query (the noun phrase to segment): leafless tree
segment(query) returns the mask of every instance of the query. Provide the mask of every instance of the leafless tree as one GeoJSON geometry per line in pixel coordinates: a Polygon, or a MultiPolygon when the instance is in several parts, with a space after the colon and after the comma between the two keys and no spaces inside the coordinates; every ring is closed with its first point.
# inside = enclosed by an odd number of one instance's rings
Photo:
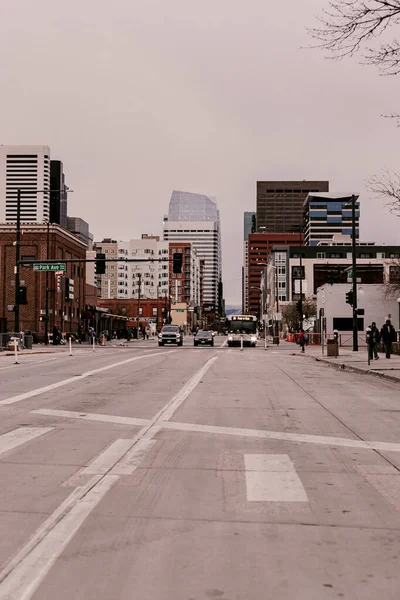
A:
{"type": "MultiPolygon", "coordinates": [[[[317,47],[324,49],[334,58],[338,59],[357,54],[362,54],[365,63],[377,67],[382,75],[400,75],[400,43],[399,38],[395,37],[390,42],[380,43],[375,40],[395,27],[400,28],[400,0],[329,0],[327,9],[323,10],[323,14],[319,21],[321,26],[309,30],[312,37],[318,42],[317,47]]],[[[392,171],[385,171],[378,175],[374,175],[367,184],[367,188],[379,197],[386,199],[389,210],[396,216],[400,216],[400,175],[392,171]]],[[[383,117],[394,119],[400,128],[400,116],[397,112],[383,117]]]]}
{"type": "MultiPolygon", "coordinates": [[[[282,307],[282,315],[284,323],[286,324],[290,332],[299,331],[300,327],[300,316],[297,309],[297,302],[293,301],[282,307]]],[[[306,320],[317,315],[317,308],[316,301],[311,297],[307,297],[309,298],[304,299],[302,305],[303,313],[306,320]]]]}
{"type": "Polygon", "coordinates": [[[400,217],[400,174],[392,171],[387,170],[371,177],[367,183],[367,189],[378,197],[385,198],[387,206],[392,213],[400,217]]]}
{"type": "Polygon", "coordinates": [[[312,37],[319,42],[318,46],[328,51],[334,59],[361,53],[366,64],[376,66],[383,75],[396,75],[400,73],[400,41],[395,37],[392,41],[383,43],[376,43],[376,39],[389,29],[400,25],[400,0],[329,0],[328,8],[324,10],[320,22],[320,26],[309,30],[312,37]]]}

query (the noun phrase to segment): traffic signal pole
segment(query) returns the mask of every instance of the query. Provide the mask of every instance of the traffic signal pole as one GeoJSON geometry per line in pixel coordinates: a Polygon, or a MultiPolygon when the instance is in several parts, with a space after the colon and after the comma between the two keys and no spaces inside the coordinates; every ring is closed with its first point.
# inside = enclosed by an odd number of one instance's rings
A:
{"type": "Polygon", "coordinates": [[[20,247],[21,225],[21,191],[19,188],[17,191],[17,209],[16,232],[16,240],[15,245],[16,251],[15,255],[16,257],[16,261],[14,269],[15,279],[15,290],[14,313],[15,311],[14,327],[15,333],[19,333],[19,326],[20,328],[19,319],[19,298],[20,276],[20,247]]]}
{"type": "Polygon", "coordinates": [[[355,216],[356,202],[356,197],[353,193],[352,198],[352,275],[353,307],[353,351],[358,351],[358,320],[357,287],[357,277],[356,250],[356,220],[355,216]]]}

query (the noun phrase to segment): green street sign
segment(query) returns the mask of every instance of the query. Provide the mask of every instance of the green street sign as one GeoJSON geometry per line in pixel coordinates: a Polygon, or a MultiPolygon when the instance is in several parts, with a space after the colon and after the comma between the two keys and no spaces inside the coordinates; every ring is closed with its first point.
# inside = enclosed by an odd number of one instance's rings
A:
{"type": "Polygon", "coordinates": [[[33,266],[33,270],[36,271],[41,271],[52,272],[61,271],[65,272],[66,270],[66,263],[34,263],[33,266]]]}

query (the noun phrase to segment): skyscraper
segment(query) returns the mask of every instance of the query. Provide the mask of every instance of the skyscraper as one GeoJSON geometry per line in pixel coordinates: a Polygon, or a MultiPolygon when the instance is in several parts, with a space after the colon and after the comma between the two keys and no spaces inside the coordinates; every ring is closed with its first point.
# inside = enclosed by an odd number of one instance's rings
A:
{"type": "Polygon", "coordinates": [[[219,298],[219,285],[222,278],[221,251],[221,234],[219,213],[215,199],[205,195],[179,191],[174,190],[170,199],[168,216],[164,219],[164,241],[180,241],[191,242],[200,260],[204,258],[204,275],[203,292],[204,304],[216,311],[221,302],[219,298]]]}
{"type": "Polygon", "coordinates": [[[244,237],[243,256],[242,279],[242,310],[243,314],[248,314],[248,240],[249,234],[256,232],[256,212],[244,212],[244,237]]]}
{"type": "Polygon", "coordinates": [[[65,176],[62,162],[57,160],[50,160],[50,189],[53,190],[50,194],[50,222],[59,224],[66,229],[68,224],[67,219],[67,196],[68,188],[65,183],[65,176]]]}
{"type": "MultiPolygon", "coordinates": [[[[345,235],[348,236],[352,234],[352,193],[310,193],[304,201],[304,222],[305,244],[309,246],[316,246],[320,242],[332,241],[334,237],[345,235]]],[[[358,201],[359,196],[355,193],[356,201],[355,221],[356,231],[356,238],[359,238],[360,205],[358,201]]]]}
{"type": "Polygon", "coordinates": [[[0,146],[0,222],[15,222],[17,218],[17,190],[21,189],[21,222],[39,222],[48,221],[50,216],[50,194],[42,191],[50,189],[50,148],[46,146],[0,146]]]}
{"type": "Polygon", "coordinates": [[[303,203],[310,192],[329,192],[329,181],[303,181],[257,181],[257,232],[262,233],[291,233],[299,230],[303,223],[303,203]]]}

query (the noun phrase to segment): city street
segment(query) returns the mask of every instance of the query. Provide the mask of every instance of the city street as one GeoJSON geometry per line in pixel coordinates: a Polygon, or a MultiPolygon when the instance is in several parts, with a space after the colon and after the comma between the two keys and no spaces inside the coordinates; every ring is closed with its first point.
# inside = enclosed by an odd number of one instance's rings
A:
{"type": "Polygon", "coordinates": [[[256,348],[227,348],[227,337],[215,337],[215,347],[193,347],[193,338],[187,336],[183,347],[158,347],[156,339],[113,347],[73,346],[73,357],[64,346],[51,354],[22,355],[17,366],[12,355],[0,358],[0,532],[0,600],[134,600],[253,600],[398,599],[400,538],[400,385],[368,376],[336,370],[299,354],[298,346],[285,344],[265,350],[261,340],[256,348]]]}

